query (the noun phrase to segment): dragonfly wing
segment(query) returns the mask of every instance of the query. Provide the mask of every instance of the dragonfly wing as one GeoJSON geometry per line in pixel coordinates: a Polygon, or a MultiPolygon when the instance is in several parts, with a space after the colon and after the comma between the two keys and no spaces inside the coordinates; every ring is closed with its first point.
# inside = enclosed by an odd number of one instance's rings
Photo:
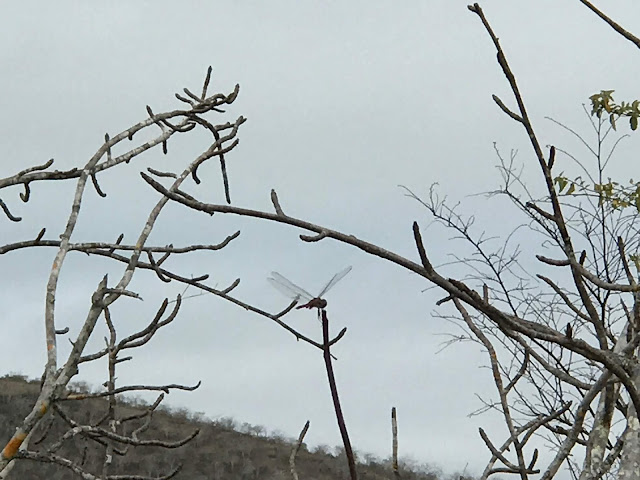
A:
{"type": "Polygon", "coordinates": [[[322,298],[322,296],[326,294],[330,289],[346,275],[351,271],[352,267],[353,266],[349,266],[341,271],[335,274],[318,295],[318,298],[322,298]]]}
{"type": "Polygon", "coordinates": [[[287,296],[292,299],[308,301],[312,300],[314,297],[306,291],[293,283],[277,272],[272,272],[268,280],[274,287],[287,296]]]}
{"type": "Polygon", "coordinates": [[[278,282],[274,278],[269,277],[267,279],[273,287],[288,298],[297,301],[301,299],[300,295],[295,292],[284,285],[278,282]]]}

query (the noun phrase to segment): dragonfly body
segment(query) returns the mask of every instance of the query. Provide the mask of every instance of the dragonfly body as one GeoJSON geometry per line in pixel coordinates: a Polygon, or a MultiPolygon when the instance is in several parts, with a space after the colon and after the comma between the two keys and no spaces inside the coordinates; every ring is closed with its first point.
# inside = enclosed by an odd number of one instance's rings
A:
{"type": "Polygon", "coordinates": [[[321,298],[317,297],[316,297],[307,302],[306,304],[302,305],[296,307],[296,309],[301,309],[305,308],[310,309],[315,308],[322,309],[326,308],[327,304],[327,301],[321,298]]]}
{"type": "Polygon", "coordinates": [[[305,305],[300,305],[295,308],[300,309],[305,308],[309,309],[316,308],[320,311],[327,307],[327,302],[322,298],[327,292],[331,288],[348,273],[353,268],[350,266],[334,275],[331,279],[320,292],[316,297],[312,295],[277,272],[272,272],[268,280],[274,287],[290,298],[296,301],[305,301],[305,305]]]}

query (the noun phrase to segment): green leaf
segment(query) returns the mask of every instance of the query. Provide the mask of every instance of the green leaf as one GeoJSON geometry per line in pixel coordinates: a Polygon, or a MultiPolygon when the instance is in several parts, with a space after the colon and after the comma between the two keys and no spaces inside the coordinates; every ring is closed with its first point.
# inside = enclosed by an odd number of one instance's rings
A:
{"type": "Polygon", "coordinates": [[[568,179],[565,177],[559,176],[554,179],[554,180],[558,187],[559,192],[562,192],[566,186],[568,182],[568,179]]]}
{"type": "Polygon", "coordinates": [[[638,117],[637,117],[634,115],[633,114],[630,118],[630,125],[631,129],[635,131],[637,129],[638,125],[638,117]]]}
{"type": "Polygon", "coordinates": [[[566,193],[567,195],[571,195],[575,190],[576,185],[574,184],[576,183],[571,183],[571,184],[567,192],[566,193]]]}

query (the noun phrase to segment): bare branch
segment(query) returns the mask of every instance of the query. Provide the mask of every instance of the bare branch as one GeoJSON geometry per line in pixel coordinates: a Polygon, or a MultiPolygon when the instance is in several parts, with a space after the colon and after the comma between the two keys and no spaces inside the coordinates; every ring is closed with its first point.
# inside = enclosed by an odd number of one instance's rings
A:
{"type": "Polygon", "coordinates": [[[285,215],[280,205],[277,195],[276,191],[273,189],[271,191],[271,199],[275,210],[278,215],[285,216],[285,215]]]}
{"type": "Polygon", "coordinates": [[[507,107],[505,105],[499,97],[495,95],[491,95],[495,103],[509,116],[516,121],[520,123],[523,123],[523,118],[516,114],[507,107]]]}
{"type": "Polygon", "coordinates": [[[331,360],[329,334],[329,324],[327,315],[324,309],[321,312],[322,322],[323,340],[324,360],[335,412],[347,459],[349,470],[351,480],[357,480],[357,472],[355,466],[355,457],[351,445],[346,426],[343,413],[341,407],[331,360]]]}
{"type": "Polygon", "coordinates": [[[22,217],[17,217],[11,214],[10,210],[2,199],[0,199],[0,206],[1,207],[8,219],[14,222],[18,222],[22,220],[22,217]]]}
{"type": "Polygon", "coordinates": [[[398,448],[397,429],[397,425],[396,408],[392,407],[391,415],[392,425],[392,469],[394,473],[394,478],[401,478],[398,465],[398,448]]]}
{"type": "Polygon", "coordinates": [[[302,445],[305,436],[308,430],[310,425],[310,421],[308,419],[300,433],[297,441],[292,450],[289,460],[290,469],[293,480],[298,480],[298,475],[296,470],[295,459],[302,445]]]}
{"type": "Polygon", "coordinates": [[[621,26],[606,15],[600,10],[595,7],[592,3],[587,0],[578,0],[593,12],[610,26],[618,33],[631,42],[636,45],[636,47],[640,48],[640,39],[626,30],[621,26]]]}

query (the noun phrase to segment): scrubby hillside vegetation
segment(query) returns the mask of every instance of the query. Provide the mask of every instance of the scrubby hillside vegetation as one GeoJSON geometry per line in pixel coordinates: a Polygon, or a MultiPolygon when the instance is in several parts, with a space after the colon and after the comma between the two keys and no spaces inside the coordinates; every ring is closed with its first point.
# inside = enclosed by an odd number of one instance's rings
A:
{"type": "MultiPolygon", "coordinates": [[[[148,428],[140,433],[139,438],[172,442],[187,437],[197,429],[199,433],[192,441],[181,447],[167,450],[152,446],[127,448],[125,455],[115,455],[114,461],[120,474],[158,476],[165,475],[177,466],[183,465],[175,479],[204,480],[253,480],[257,479],[276,480],[291,478],[289,460],[295,441],[276,434],[268,435],[263,427],[241,424],[228,417],[214,421],[188,411],[159,408],[154,413],[148,428]]],[[[16,375],[0,377],[0,440],[5,442],[35,403],[41,382],[16,375]]],[[[347,464],[341,449],[321,447],[309,451],[304,444],[296,458],[296,467],[300,480],[332,480],[349,478],[347,464]]],[[[59,455],[74,459],[91,471],[99,471],[104,459],[104,447],[95,441],[78,434],[69,437],[55,450],[59,455]]],[[[42,427],[37,428],[29,446],[31,450],[45,451],[54,448],[70,427],[60,414],[52,409],[42,427]]],[[[52,480],[78,478],[68,469],[58,465],[27,460],[19,460],[12,473],[12,478],[33,480],[42,479],[52,480]]],[[[94,398],[80,401],[67,401],[60,404],[62,412],[81,424],[97,424],[105,414],[108,405],[106,399],[94,398]]],[[[373,480],[393,478],[390,462],[362,453],[358,467],[360,478],[373,480]]],[[[406,461],[402,463],[402,478],[408,480],[432,480],[465,478],[458,475],[445,476],[433,467],[406,461]]],[[[144,412],[146,405],[130,399],[119,404],[121,418],[144,412]]],[[[85,385],[76,385],[75,390],[85,394],[88,390],[85,385]]],[[[131,430],[141,427],[144,421],[142,417],[138,423],[132,422],[131,430]]]]}

